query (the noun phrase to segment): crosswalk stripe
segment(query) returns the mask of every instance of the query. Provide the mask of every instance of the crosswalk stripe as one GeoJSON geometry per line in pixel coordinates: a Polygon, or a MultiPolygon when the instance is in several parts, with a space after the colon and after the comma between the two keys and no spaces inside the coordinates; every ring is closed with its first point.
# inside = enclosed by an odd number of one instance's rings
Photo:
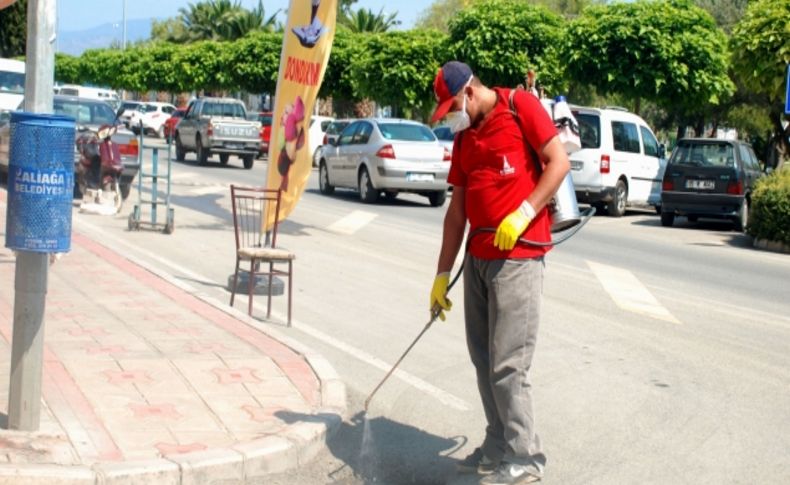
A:
{"type": "Polygon", "coordinates": [[[624,269],[593,262],[587,261],[588,266],[617,305],[624,310],[646,315],[657,319],[677,324],[681,323],[664,307],[658,301],[650,292],[631,272],[624,269]]]}
{"type": "Polygon", "coordinates": [[[328,227],[328,230],[334,232],[342,234],[351,235],[378,217],[378,214],[356,210],[336,221],[328,227]]]}

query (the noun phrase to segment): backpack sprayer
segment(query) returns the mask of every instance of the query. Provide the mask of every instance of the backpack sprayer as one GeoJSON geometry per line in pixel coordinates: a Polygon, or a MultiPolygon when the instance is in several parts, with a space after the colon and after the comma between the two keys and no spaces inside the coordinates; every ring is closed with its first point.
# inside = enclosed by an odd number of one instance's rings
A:
{"type": "MultiPolygon", "coordinates": [[[[578,232],[589,220],[595,213],[595,208],[591,207],[581,214],[579,210],[572,179],[570,172],[568,172],[548,206],[552,220],[551,233],[558,235],[549,242],[540,242],[519,238],[518,242],[533,246],[550,246],[559,244],[567,240],[578,232]]],[[[579,137],[578,125],[563,96],[557,96],[553,104],[541,101],[544,107],[555,122],[558,129],[558,135],[567,152],[571,153],[581,148],[579,137]]],[[[431,317],[425,326],[367,398],[364,403],[364,411],[367,412],[370,402],[376,393],[394,372],[406,356],[436,320],[441,312],[441,308],[432,308],[431,317]]],[[[467,236],[465,251],[468,251],[469,244],[473,237],[484,232],[496,232],[496,228],[477,228],[467,236]]],[[[463,263],[448,286],[448,293],[456,283],[463,271],[463,263]]],[[[510,108],[516,118],[517,116],[514,103],[514,89],[510,94],[510,108]]],[[[538,157],[531,148],[524,137],[525,145],[532,154],[538,166],[542,170],[538,157]]],[[[518,125],[521,130],[521,124],[517,118],[518,125]]]]}

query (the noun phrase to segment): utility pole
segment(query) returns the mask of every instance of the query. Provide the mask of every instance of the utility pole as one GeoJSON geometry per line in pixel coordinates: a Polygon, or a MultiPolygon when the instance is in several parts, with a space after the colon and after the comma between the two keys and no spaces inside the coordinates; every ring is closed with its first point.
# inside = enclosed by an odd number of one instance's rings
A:
{"type": "Polygon", "coordinates": [[[125,50],[126,49],[127,39],[127,33],[126,12],[126,4],[127,6],[126,0],[123,0],[123,30],[122,45],[122,49],[125,50]]]}
{"type": "MultiPolygon", "coordinates": [[[[8,418],[8,429],[28,431],[38,430],[40,422],[42,369],[43,365],[44,318],[48,276],[49,254],[24,251],[17,251],[15,274],[15,294],[8,418]]],[[[24,111],[39,113],[51,113],[53,106],[54,58],[56,0],[29,0],[27,14],[27,33],[25,95],[24,111]]]]}

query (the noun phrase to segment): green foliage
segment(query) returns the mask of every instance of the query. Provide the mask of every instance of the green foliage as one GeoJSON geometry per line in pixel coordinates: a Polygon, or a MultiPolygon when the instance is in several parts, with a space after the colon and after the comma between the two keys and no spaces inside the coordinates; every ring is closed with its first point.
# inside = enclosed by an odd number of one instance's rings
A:
{"type": "Polygon", "coordinates": [[[543,7],[531,5],[519,0],[487,0],[472,3],[470,7],[461,11],[449,22],[449,52],[451,57],[467,62],[481,80],[487,85],[514,86],[523,82],[528,68],[534,68],[538,74],[538,82],[547,88],[549,92],[557,92],[561,87],[561,71],[557,56],[556,48],[562,37],[562,19],[543,7]]]}
{"type": "Polygon", "coordinates": [[[688,0],[639,0],[635,2],[591,7],[583,11],[582,15],[569,24],[562,46],[562,55],[569,78],[579,80],[584,79],[602,94],[620,93],[639,104],[640,99],[653,100],[660,106],[686,116],[695,115],[719,103],[733,92],[734,86],[727,74],[728,59],[726,39],[707,12],[695,6],[688,0]]]}
{"type": "Polygon", "coordinates": [[[282,34],[271,32],[256,32],[227,46],[227,57],[232,76],[234,80],[232,88],[257,93],[263,92],[274,93],[279,72],[279,64],[282,45],[282,34]]]}
{"type": "Polygon", "coordinates": [[[357,85],[354,81],[351,71],[353,63],[364,54],[366,49],[365,34],[356,34],[344,29],[339,29],[335,34],[332,49],[322,85],[319,92],[319,96],[326,97],[330,96],[351,101],[359,101],[364,97],[359,94],[357,85]]]}
{"type": "Polygon", "coordinates": [[[743,16],[747,6],[748,0],[693,0],[697,6],[706,10],[714,19],[719,27],[721,27],[727,34],[731,33],[733,28],[740,20],[743,16]]]}
{"type": "Polygon", "coordinates": [[[180,17],[174,17],[159,21],[155,19],[152,19],[151,33],[151,41],[183,42],[188,36],[187,29],[180,17]]]}
{"type": "Polygon", "coordinates": [[[790,246],[790,169],[786,168],[769,176],[761,178],[758,182],[751,199],[751,209],[749,225],[747,229],[749,234],[756,238],[781,242],[790,246]]]}
{"type": "Polygon", "coordinates": [[[67,84],[77,84],[81,82],[81,61],[79,57],[69,55],[60,53],[55,53],[55,79],[67,84]]]}
{"type": "Polygon", "coordinates": [[[0,57],[5,58],[13,58],[25,55],[26,41],[26,24],[27,0],[19,0],[10,6],[0,11],[0,57]]]}
{"type": "Polygon", "coordinates": [[[365,32],[376,33],[385,32],[401,23],[397,18],[397,12],[389,14],[384,14],[383,8],[376,15],[371,9],[359,9],[355,11],[341,11],[337,20],[340,25],[352,32],[360,33],[365,32]]]}
{"type": "Polygon", "coordinates": [[[279,10],[267,18],[265,12],[262,1],[260,0],[257,8],[251,11],[242,7],[239,1],[233,2],[229,0],[206,0],[195,4],[190,3],[188,7],[179,9],[179,17],[185,31],[183,36],[174,29],[173,36],[163,39],[175,42],[191,42],[203,40],[233,40],[241,38],[255,30],[273,31],[278,27],[276,19],[279,10]]]}
{"type": "Polygon", "coordinates": [[[385,105],[396,106],[405,117],[412,117],[415,111],[425,118],[434,104],[432,82],[436,72],[447,57],[442,35],[435,31],[412,30],[407,32],[396,32],[368,35],[364,43],[364,49],[357,51],[358,56],[352,64],[350,73],[359,94],[385,105]]]}
{"type": "Polygon", "coordinates": [[[460,11],[470,4],[470,0],[438,0],[433,3],[419,15],[415,25],[420,29],[429,29],[441,31],[445,33],[449,31],[448,26],[450,19],[460,11]]]}
{"type": "Polygon", "coordinates": [[[731,48],[733,55],[733,68],[749,88],[756,92],[766,94],[773,103],[783,101],[786,65],[790,62],[790,0],[757,0],[750,3],[742,20],[734,28],[731,40],[731,48]]]}

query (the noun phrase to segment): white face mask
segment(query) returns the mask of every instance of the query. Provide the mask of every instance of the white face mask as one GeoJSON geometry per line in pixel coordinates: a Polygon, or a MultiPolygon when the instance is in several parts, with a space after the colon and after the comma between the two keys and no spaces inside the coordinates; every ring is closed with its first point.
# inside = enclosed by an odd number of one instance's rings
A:
{"type": "MultiPolygon", "coordinates": [[[[465,93],[463,95],[463,100],[462,109],[459,111],[455,111],[451,112],[446,115],[446,121],[452,133],[457,133],[471,127],[471,119],[466,109],[467,101],[467,97],[465,93]]],[[[471,79],[466,83],[462,89],[463,91],[470,83],[471,79]]]]}

